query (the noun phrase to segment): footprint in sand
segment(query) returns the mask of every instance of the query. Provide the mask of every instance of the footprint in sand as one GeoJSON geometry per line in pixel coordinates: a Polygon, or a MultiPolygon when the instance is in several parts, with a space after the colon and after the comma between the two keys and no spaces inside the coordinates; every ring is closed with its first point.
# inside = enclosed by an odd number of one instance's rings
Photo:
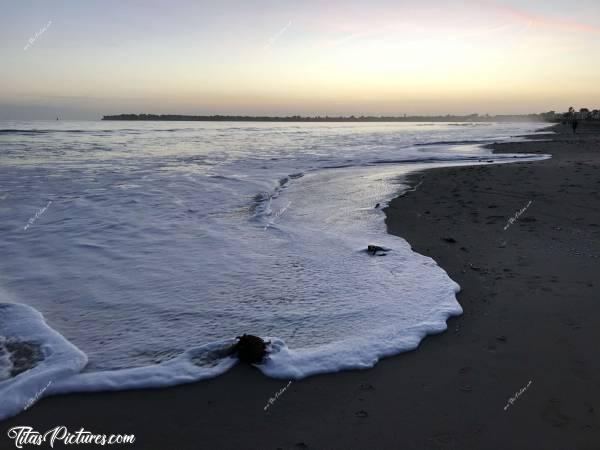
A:
{"type": "Polygon", "coordinates": [[[576,377],[584,381],[588,381],[591,380],[588,369],[587,368],[587,364],[582,360],[574,360],[572,363],[572,372],[575,376],[576,377]]]}
{"type": "Polygon", "coordinates": [[[456,437],[454,433],[450,432],[438,432],[428,439],[429,441],[433,441],[436,445],[443,445],[445,446],[450,444],[454,444],[456,440],[456,437]]]}
{"type": "Polygon", "coordinates": [[[466,366],[459,369],[459,374],[465,374],[471,371],[471,367],[470,366],[466,366]]]}
{"type": "Polygon", "coordinates": [[[571,421],[571,417],[565,414],[561,410],[561,403],[559,399],[552,398],[548,401],[541,412],[541,416],[544,421],[552,426],[552,427],[563,428],[567,427],[571,421]]]}

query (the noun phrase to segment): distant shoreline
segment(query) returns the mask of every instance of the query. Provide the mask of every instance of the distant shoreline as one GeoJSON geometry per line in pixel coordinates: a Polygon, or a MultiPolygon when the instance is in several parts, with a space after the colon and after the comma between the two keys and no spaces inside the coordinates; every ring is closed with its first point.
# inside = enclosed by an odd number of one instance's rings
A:
{"type": "Polygon", "coordinates": [[[357,116],[320,117],[288,116],[284,117],[274,116],[243,116],[221,115],[201,116],[185,115],[128,114],[104,115],[102,121],[213,121],[217,122],[224,121],[249,122],[506,122],[545,121],[541,114],[482,116],[475,114],[460,116],[455,115],[437,116],[357,116]]]}

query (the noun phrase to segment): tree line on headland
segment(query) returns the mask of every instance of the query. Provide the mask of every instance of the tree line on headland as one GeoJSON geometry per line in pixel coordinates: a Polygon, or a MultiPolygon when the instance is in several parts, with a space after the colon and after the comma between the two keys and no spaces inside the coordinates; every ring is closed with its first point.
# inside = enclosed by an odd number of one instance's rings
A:
{"type": "Polygon", "coordinates": [[[563,113],[552,111],[540,114],[543,120],[551,122],[562,122],[575,120],[584,121],[600,121],[600,109],[595,109],[591,110],[587,108],[581,108],[578,112],[574,107],[570,106],[568,111],[563,113]]]}
{"type": "Polygon", "coordinates": [[[472,122],[525,121],[540,120],[540,114],[518,115],[499,115],[495,116],[474,114],[466,115],[425,116],[343,116],[255,116],[221,115],[201,116],[189,115],[124,114],[103,116],[102,120],[147,121],[236,121],[259,122],[472,122]]]}
{"type": "Polygon", "coordinates": [[[576,111],[571,107],[567,113],[557,113],[553,111],[537,114],[511,115],[481,115],[477,114],[461,115],[419,116],[335,116],[251,116],[229,115],[197,115],[149,114],[129,114],[107,115],[103,116],[102,120],[127,121],[216,121],[271,122],[504,122],[527,121],[544,121],[553,122],[576,119],[581,120],[600,120],[600,112],[596,109],[591,111],[586,108],[576,111]]]}

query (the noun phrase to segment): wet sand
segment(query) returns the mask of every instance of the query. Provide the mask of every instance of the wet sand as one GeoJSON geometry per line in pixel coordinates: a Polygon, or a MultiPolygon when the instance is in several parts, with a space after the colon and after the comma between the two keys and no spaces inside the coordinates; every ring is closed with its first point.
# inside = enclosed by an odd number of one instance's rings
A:
{"type": "Polygon", "coordinates": [[[0,448],[14,448],[5,431],[15,425],[28,425],[41,432],[62,424],[74,431],[82,427],[95,433],[136,434],[136,444],[122,448],[159,449],[463,449],[596,450],[600,448],[600,362],[596,348],[600,339],[600,128],[582,124],[575,137],[559,125],[550,142],[530,142],[496,145],[495,152],[552,153],[553,158],[545,161],[429,170],[412,176],[410,182],[420,187],[394,200],[386,211],[388,230],[405,238],[417,252],[433,257],[463,289],[458,297],[465,314],[448,322],[448,332],[426,338],[417,350],[380,361],[374,369],[317,376],[296,382],[269,379],[253,368],[239,366],[217,379],[169,389],[60,396],[43,399],[31,409],[1,424],[0,448]],[[287,387],[265,411],[268,400],[287,387]],[[508,222],[522,211],[512,224],[508,222]]]}

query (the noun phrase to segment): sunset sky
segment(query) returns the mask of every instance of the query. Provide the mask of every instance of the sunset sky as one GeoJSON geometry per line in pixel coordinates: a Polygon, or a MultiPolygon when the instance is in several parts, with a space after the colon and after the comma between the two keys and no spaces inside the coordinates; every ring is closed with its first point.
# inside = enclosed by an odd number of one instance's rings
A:
{"type": "Polygon", "coordinates": [[[599,108],[600,102],[600,4],[599,0],[561,1],[435,1],[261,1],[257,0],[205,2],[199,1],[0,1],[0,119],[41,119],[45,118],[96,119],[105,114],[132,112],[199,114],[296,114],[311,115],[364,114],[517,113],[565,110],[569,106],[599,108]]]}

